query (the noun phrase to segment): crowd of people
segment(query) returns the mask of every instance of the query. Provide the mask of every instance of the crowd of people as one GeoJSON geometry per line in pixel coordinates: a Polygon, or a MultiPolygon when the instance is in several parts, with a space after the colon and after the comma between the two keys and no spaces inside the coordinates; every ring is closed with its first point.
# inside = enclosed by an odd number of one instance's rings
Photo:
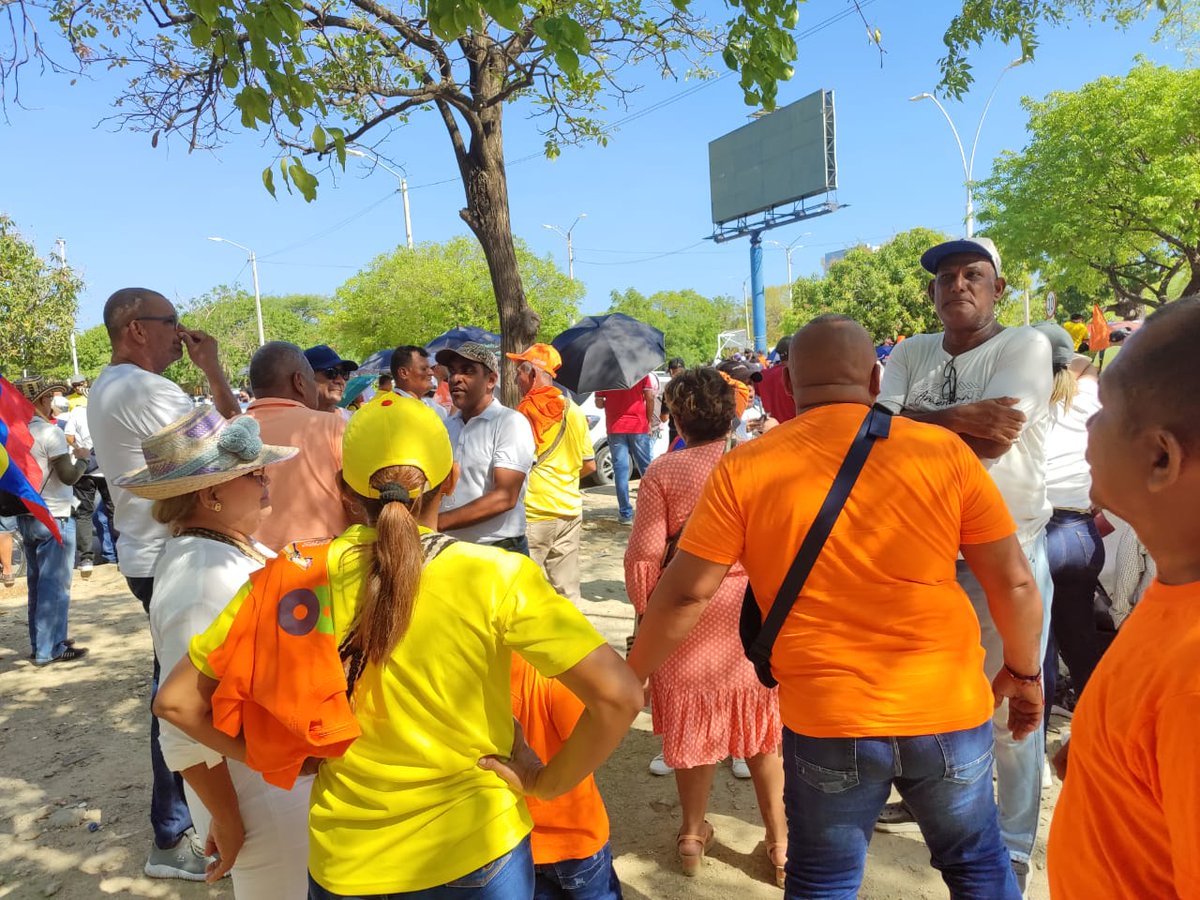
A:
{"type": "Polygon", "coordinates": [[[88,391],[31,377],[19,385],[36,410],[29,429],[60,540],[30,514],[14,517],[28,558],[31,657],[35,666],[86,658],[67,628],[80,482],[91,470],[107,473],[120,572],[148,615],[153,644],[149,877],[215,880],[231,873],[237,898],[620,898],[604,804],[593,777],[647,701],[663,751],[651,769],[674,775],[679,796],[678,867],[694,876],[719,835],[705,817],[716,766],[731,756],[751,779],[763,822],[763,851],[786,898],[854,897],[874,830],[919,830],[953,898],[1017,898],[1026,890],[1048,772],[1044,738],[1063,665],[1078,699],[1069,742],[1055,761],[1065,786],[1047,841],[1053,897],[1192,896],[1200,882],[1200,771],[1191,754],[1200,686],[1194,663],[1200,644],[1200,418],[1194,408],[1200,377],[1188,354],[1200,336],[1200,298],[1178,300],[1149,318],[1099,373],[1070,329],[1001,326],[994,310],[1006,287],[997,248],[986,238],[942,242],[920,257],[942,330],[879,348],[853,319],[822,315],[778,343],[774,364],[750,354],[693,369],[673,358],[664,386],[651,373],[627,389],[600,392],[614,467],[619,523],[631,526],[624,576],[638,626],[622,659],[580,612],[581,480],[596,467],[585,415],[554,379],[563,361],[548,343],[507,354],[521,400],[511,409],[498,398],[499,354],[471,341],[431,354],[416,344],[395,347],[387,376],[363,378],[333,347],[267,342],[249,363],[249,401],[229,387],[212,337],[183,326],[165,296],[136,287],[115,292],[103,309],[113,357],[88,391]],[[1116,635],[1096,609],[1103,552],[1098,512],[1130,524],[1157,573],[1116,635]],[[199,405],[161,373],[185,352],[208,379],[212,402],[199,405]],[[666,425],[671,450],[652,460],[651,435],[666,425]],[[56,395],[67,398],[65,429],[54,426],[56,395]]]}

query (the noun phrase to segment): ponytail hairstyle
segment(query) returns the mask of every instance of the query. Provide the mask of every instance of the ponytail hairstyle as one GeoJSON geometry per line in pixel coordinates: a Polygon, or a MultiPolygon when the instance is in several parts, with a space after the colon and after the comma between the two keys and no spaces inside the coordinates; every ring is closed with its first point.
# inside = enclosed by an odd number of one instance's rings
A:
{"type": "Polygon", "coordinates": [[[1053,387],[1050,402],[1051,408],[1060,405],[1064,412],[1069,411],[1078,392],[1078,382],[1075,375],[1066,364],[1056,364],[1053,368],[1053,387]]]}
{"type": "MultiPolygon", "coordinates": [[[[370,486],[381,493],[379,498],[355,497],[365,510],[368,522],[377,529],[377,539],[372,548],[368,574],[352,621],[342,645],[343,652],[368,662],[383,664],[402,640],[410,625],[424,561],[423,549],[415,517],[429,504],[438,502],[438,486],[414,498],[410,494],[428,484],[425,473],[415,466],[399,465],[379,469],[370,477],[370,486]]],[[[347,484],[343,490],[354,493],[347,484]]]]}

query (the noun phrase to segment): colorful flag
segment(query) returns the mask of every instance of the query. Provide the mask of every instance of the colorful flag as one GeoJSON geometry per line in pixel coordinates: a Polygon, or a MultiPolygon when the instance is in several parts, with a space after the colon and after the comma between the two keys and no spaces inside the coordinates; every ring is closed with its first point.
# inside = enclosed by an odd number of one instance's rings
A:
{"type": "Polygon", "coordinates": [[[45,477],[31,453],[33,441],[27,424],[37,412],[26,397],[7,379],[0,377],[0,489],[18,497],[30,513],[47,527],[61,544],[61,535],[57,525],[40,494],[39,488],[45,477]]]}
{"type": "Polygon", "coordinates": [[[1089,351],[1094,352],[1106,349],[1111,346],[1109,325],[1099,305],[1094,303],[1091,321],[1088,326],[1089,340],[1089,351]]]}

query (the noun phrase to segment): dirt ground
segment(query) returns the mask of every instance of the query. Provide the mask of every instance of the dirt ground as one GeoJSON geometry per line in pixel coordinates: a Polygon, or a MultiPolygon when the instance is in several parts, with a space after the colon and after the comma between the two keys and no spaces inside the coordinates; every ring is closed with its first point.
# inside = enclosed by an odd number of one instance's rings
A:
{"type": "MultiPolygon", "coordinates": [[[[151,652],[146,618],[114,566],[102,566],[88,582],[75,577],[71,615],[72,635],[92,650],[85,662],[37,669],[29,663],[24,582],[0,591],[0,898],[82,900],[105,896],[183,900],[232,897],[232,887],[147,879],[141,872],[151,841],[149,822],[148,696],[151,652]]],[[[621,747],[597,775],[611,817],[614,855],[627,900],[729,900],[779,900],[762,844],[762,832],[751,783],[737,781],[723,766],[714,786],[710,815],[718,839],[699,877],[688,880],[678,873],[674,844],[678,811],[673,779],[650,776],[646,765],[659,749],[647,714],[642,714],[621,747]]],[[[612,488],[594,488],[587,494],[583,543],[584,612],[622,652],[634,616],[624,593],[622,559],[628,529],[618,526],[612,488]]],[[[874,835],[861,897],[882,900],[946,897],[946,888],[928,864],[928,854],[919,836],[874,835]]],[[[1058,785],[1045,794],[1042,829],[1028,896],[1047,899],[1044,840],[1058,785]]]]}

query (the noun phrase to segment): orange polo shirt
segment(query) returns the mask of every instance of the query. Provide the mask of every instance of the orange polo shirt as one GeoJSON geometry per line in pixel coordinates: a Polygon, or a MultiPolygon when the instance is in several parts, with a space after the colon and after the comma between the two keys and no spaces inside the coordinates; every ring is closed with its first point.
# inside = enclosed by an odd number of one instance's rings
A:
{"type": "MultiPolygon", "coordinates": [[[[585,859],[599,852],[609,841],[609,822],[604,804],[593,776],[589,776],[572,790],[550,801],[527,797],[526,801],[534,823],[531,841],[534,863],[540,865],[570,860],[585,859]]],[[[584,705],[572,692],[555,679],[546,678],[515,653],[512,658],[511,685],[514,715],[521,724],[527,743],[544,761],[556,754],[573,730],[584,710],[584,705]]]]}
{"type": "Polygon", "coordinates": [[[341,534],[351,523],[342,504],[340,489],[340,472],[342,465],[342,438],[346,422],[341,416],[313,410],[296,401],[269,397],[254,400],[245,412],[259,422],[263,443],[298,447],[301,451],[291,459],[268,468],[271,513],[255,532],[255,538],[275,552],[293,541],[331,538],[341,534]]]}
{"type": "MultiPolygon", "coordinates": [[[[997,541],[1015,533],[1014,524],[995,485],[973,453],[956,435],[942,428],[895,417],[889,438],[877,442],[774,647],[772,661],[784,724],[794,732],[815,737],[912,736],[975,728],[993,716],[992,693],[984,671],[978,619],[954,576],[959,545],[997,541]]],[[[707,483],[679,543],[679,549],[720,564],[743,562],[764,618],[868,410],[864,405],[838,404],[814,408],[723,457],[707,483]]]]}
{"type": "Polygon", "coordinates": [[[1065,783],[1051,824],[1047,861],[1053,898],[1088,900],[1104,897],[1200,898],[1200,759],[1196,751],[1200,741],[1200,582],[1173,586],[1154,581],[1132,613],[1091,677],[1074,714],[1065,783]]]}

